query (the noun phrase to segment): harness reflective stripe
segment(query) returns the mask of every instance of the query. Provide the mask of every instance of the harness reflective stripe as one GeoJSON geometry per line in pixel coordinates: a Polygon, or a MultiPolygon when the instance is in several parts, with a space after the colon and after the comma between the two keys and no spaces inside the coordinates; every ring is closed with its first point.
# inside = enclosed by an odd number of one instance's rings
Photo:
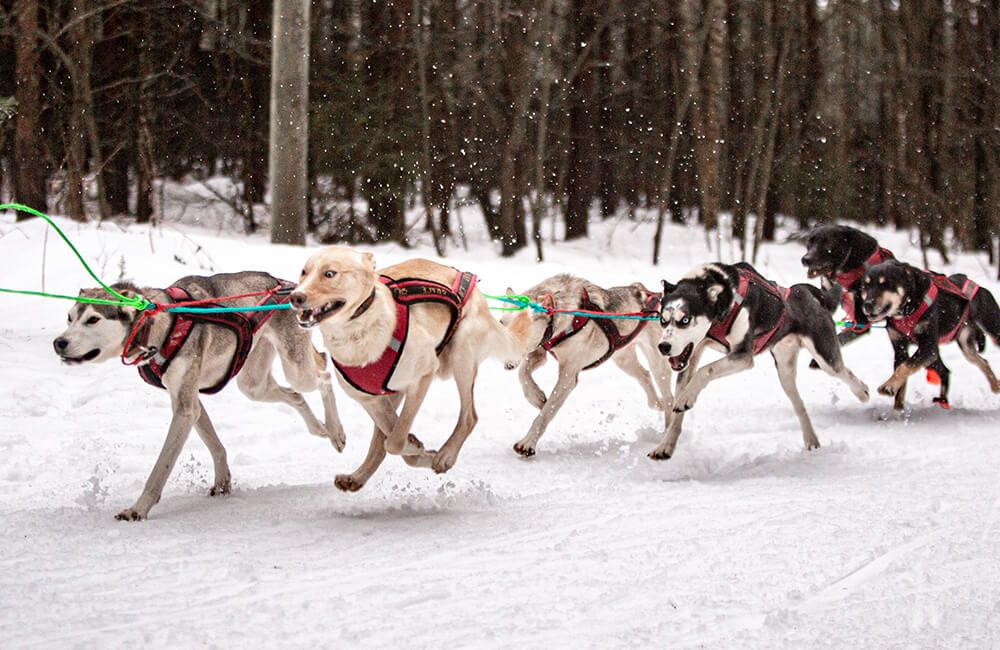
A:
{"type": "MultiPolygon", "coordinates": [[[[207,313],[171,313],[172,323],[163,343],[146,363],[138,367],[139,376],[149,384],[164,389],[162,377],[187,341],[196,324],[205,323],[225,327],[234,333],[236,340],[233,355],[225,375],[216,385],[198,391],[204,394],[215,394],[222,390],[242,369],[253,347],[253,337],[273,314],[273,310],[262,310],[246,314],[239,312],[207,313]]],[[[285,304],[296,285],[280,279],[278,286],[257,305],[285,304]]],[[[164,291],[173,303],[193,301],[191,294],[180,286],[169,287],[164,291]]],[[[199,305],[205,307],[217,307],[221,305],[206,302],[199,305]]]]}
{"type": "Polygon", "coordinates": [[[707,336],[723,346],[728,352],[731,348],[728,338],[740,310],[746,298],[751,284],[758,286],[766,291],[781,302],[781,311],[775,325],[766,331],[754,337],[752,351],[755,356],[766,349],[783,324],[787,313],[785,303],[791,290],[778,285],[747,269],[738,268],[739,282],[733,297],[733,305],[724,319],[712,325],[708,332],[707,336]]]}
{"type": "Polygon", "coordinates": [[[910,314],[889,319],[889,323],[891,327],[911,340],[916,342],[915,327],[926,312],[935,302],[939,294],[939,290],[956,296],[964,302],[963,311],[955,326],[948,331],[938,336],[938,343],[943,344],[951,342],[967,321],[972,299],[979,290],[979,286],[968,277],[960,288],[946,276],[928,271],[923,272],[930,277],[930,286],[915,310],[910,314]]]}
{"type": "Polygon", "coordinates": [[[347,383],[359,391],[374,396],[396,394],[388,387],[405,346],[408,330],[410,305],[425,302],[441,303],[452,310],[451,319],[442,339],[436,348],[436,353],[440,355],[456,331],[477,276],[471,273],[456,271],[456,277],[450,287],[436,281],[417,278],[394,279],[387,276],[380,276],[379,281],[390,289],[394,300],[396,313],[396,324],[390,341],[380,357],[372,363],[362,366],[348,366],[333,360],[334,366],[347,383]]]}
{"type": "MultiPolygon", "coordinates": [[[[553,321],[551,317],[539,347],[549,352],[553,357],[558,358],[553,348],[580,332],[592,320],[601,330],[608,342],[608,347],[606,351],[599,359],[583,368],[585,370],[598,367],[610,358],[618,351],[630,344],[642,331],[649,321],[639,320],[636,326],[630,333],[622,335],[610,318],[592,318],[582,314],[574,315],[570,328],[554,336],[552,335],[553,321]]],[[[579,307],[582,311],[597,312],[604,312],[602,308],[590,300],[588,291],[584,288],[581,292],[581,299],[579,307]]],[[[656,313],[661,295],[648,291],[643,306],[643,312],[656,313]]]]}
{"type": "Polygon", "coordinates": [[[895,259],[894,253],[877,245],[875,251],[857,268],[835,275],[833,279],[844,289],[841,298],[841,305],[845,312],[848,321],[856,322],[856,312],[853,294],[851,290],[854,284],[872,267],[887,260],[895,259]]]}

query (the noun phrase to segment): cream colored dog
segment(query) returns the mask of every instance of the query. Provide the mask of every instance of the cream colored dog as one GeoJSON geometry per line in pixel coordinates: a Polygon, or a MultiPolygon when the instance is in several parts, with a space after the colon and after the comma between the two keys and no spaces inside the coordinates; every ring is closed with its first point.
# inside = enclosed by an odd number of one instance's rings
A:
{"type": "Polygon", "coordinates": [[[439,473],[448,471],[455,464],[459,451],[477,422],[473,390],[479,364],[490,356],[513,364],[519,360],[530,332],[530,315],[526,313],[506,328],[491,316],[487,303],[476,288],[474,276],[431,261],[416,259],[376,271],[373,255],[335,246],[322,249],[307,260],[298,287],[289,299],[302,327],[319,326],[327,350],[333,358],[342,387],[365,408],[376,424],[367,457],[354,473],[335,477],[337,487],[348,492],[360,489],[378,468],[387,453],[399,455],[412,467],[429,467],[439,473]],[[434,376],[454,378],[459,392],[460,412],[454,431],[439,451],[428,450],[409,431],[434,376]]]}

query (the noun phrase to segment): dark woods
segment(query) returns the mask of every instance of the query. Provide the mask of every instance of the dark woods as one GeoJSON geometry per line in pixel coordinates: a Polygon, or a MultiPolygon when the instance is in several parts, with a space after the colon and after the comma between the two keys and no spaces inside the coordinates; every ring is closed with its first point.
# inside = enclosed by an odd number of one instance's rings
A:
{"type": "MultiPolygon", "coordinates": [[[[310,95],[310,228],[331,241],[408,240],[404,210],[417,206],[437,242],[459,237],[453,211],[456,195],[478,204],[505,255],[530,245],[541,255],[542,217],[561,214],[566,239],[588,236],[588,221],[648,208],[662,221],[696,219],[720,238],[732,233],[750,249],[774,236],[776,213],[786,214],[802,223],[849,220],[919,229],[925,245],[947,254],[950,245],[993,252],[1000,180],[1000,2],[996,0],[660,0],[385,0],[316,0],[312,3],[310,95]]],[[[271,3],[221,0],[0,0],[0,155],[5,193],[37,207],[56,201],[71,217],[131,215],[141,221],[156,218],[161,202],[155,179],[228,175],[241,190],[226,198],[252,231],[263,208],[267,169],[271,3]]]]}

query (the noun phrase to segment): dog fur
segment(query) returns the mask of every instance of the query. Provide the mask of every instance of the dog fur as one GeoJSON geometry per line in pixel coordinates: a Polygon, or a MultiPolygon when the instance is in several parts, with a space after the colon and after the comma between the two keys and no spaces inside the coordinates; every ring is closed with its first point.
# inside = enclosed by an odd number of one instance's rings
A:
{"type": "MultiPolygon", "coordinates": [[[[211,453],[214,467],[214,481],[210,496],[229,493],[231,478],[226,452],[199,397],[199,389],[213,387],[226,376],[235,348],[235,334],[225,327],[208,323],[198,323],[163,375],[162,381],[170,396],[173,413],[164,445],[141,494],[133,506],[118,513],[116,519],[134,521],[146,518],[150,510],[160,499],[162,491],[193,426],[211,453]]],[[[276,311],[254,336],[253,346],[245,364],[235,379],[240,390],[252,401],[288,403],[300,414],[311,434],[328,439],[339,452],[345,447],[345,436],[338,416],[325,357],[313,347],[309,334],[298,327],[293,315],[286,311],[276,311]],[[314,390],[321,391],[326,423],[320,423],[300,393],[314,390]],[[279,385],[271,372],[275,357],[279,358],[291,388],[279,385]]],[[[53,342],[55,350],[65,364],[96,363],[119,357],[130,333],[141,315],[132,307],[77,303],[69,312],[67,329],[53,342]]],[[[267,290],[275,286],[279,281],[266,273],[244,272],[180,278],[174,285],[187,290],[195,300],[267,290]]],[[[171,328],[173,316],[168,313],[159,313],[151,317],[148,345],[160,347],[171,328]]],[[[127,297],[140,295],[153,302],[170,303],[166,293],[158,289],[138,287],[125,283],[111,286],[127,297]]],[[[85,289],[79,295],[98,298],[108,298],[103,289],[85,289]]],[[[234,307],[255,304],[252,297],[226,303],[234,307]]]]}
{"type": "MultiPolygon", "coordinates": [[[[396,394],[374,396],[359,391],[340,378],[345,391],[365,408],[375,425],[367,457],[353,473],[336,476],[335,485],[343,491],[360,490],[382,463],[386,453],[400,455],[410,466],[431,468],[437,473],[447,472],[455,463],[460,449],[478,421],[473,394],[478,365],[490,356],[509,362],[518,362],[531,319],[526,314],[507,330],[490,314],[487,302],[474,286],[453,336],[439,356],[435,350],[445,333],[451,315],[448,307],[430,302],[410,305],[409,333],[389,386],[396,394]],[[421,441],[409,431],[434,376],[453,378],[459,390],[460,412],[454,431],[439,451],[425,449],[421,441]]],[[[341,364],[362,367],[378,359],[389,344],[396,323],[395,302],[389,289],[378,280],[379,274],[393,278],[418,278],[450,285],[456,269],[426,260],[416,259],[376,271],[373,255],[334,245],[314,253],[305,264],[298,288],[290,297],[302,327],[318,326],[328,353],[341,364]],[[355,318],[353,314],[375,291],[372,305],[355,318]]]]}
{"type": "MultiPolygon", "coordinates": [[[[966,302],[951,293],[939,291],[934,302],[921,316],[914,327],[917,348],[913,355],[909,354],[910,339],[892,326],[892,318],[916,307],[925,296],[931,284],[931,278],[927,273],[906,263],[891,261],[871,267],[862,280],[863,309],[872,321],[885,321],[894,352],[894,373],[877,389],[880,394],[894,397],[894,408],[901,411],[904,407],[906,380],[924,367],[935,371],[941,380],[939,397],[934,401],[947,406],[951,372],[940,359],[939,338],[960,324],[966,302]]],[[[985,348],[984,332],[990,336],[996,345],[1000,345],[1000,310],[993,295],[981,286],[969,304],[968,316],[954,339],[965,357],[984,374],[993,393],[1000,393],[1000,384],[988,362],[980,354],[985,348]]],[[[960,288],[967,278],[964,274],[956,274],[948,277],[960,288]]]]}
{"type": "Polygon", "coordinates": [[[860,401],[868,401],[868,387],[844,366],[829,309],[819,288],[805,284],[792,285],[786,300],[782,301],[754,283],[750,285],[727,337],[729,351],[707,336],[714,322],[721,322],[733,307],[741,267],[757,273],[748,264],[730,265],[716,263],[698,267],[674,285],[664,281],[660,312],[661,335],[658,350],[669,358],[673,370],[679,373],[671,418],[663,442],[648,455],[655,460],[669,459],[674,452],[681,430],[685,411],[693,407],[701,391],[713,380],[751,368],[754,364],[753,344],[755,336],[768,332],[778,323],[782,308],[786,309],[784,320],[774,332],[767,347],[775,361],[781,386],[791,402],[799,420],[806,449],[815,449],[820,445],[796,386],[796,358],[801,347],[807,349],[823,370],[844,382],[860,401]],[[726,356],[703,367],[697,367],[700,357],[706,346],[723,351],[726,356]]]}
{"type": "MultiPolygon", "coordinates": [[[[518,454],[529,457],[535,454],[538,442],[551,421],[578,383],[580,372],[603,357],[608,350],[608,338],[592,319],[577,334],[558,343],[551,349],[558,361],[558,380],[548,397],[533,379],[533,372],[545,363],[548,353],[540,344],[551,321],[554,334],[569,329],[574,316],[563,314],[548,314],[537,312],[532,314],[528,348],[519,369],[519,378],[525,397],[539,412],[526,435],[512,447],[518,454]]],[[[537,302],[550,304],[557,309],[579,309],[582,290],[586,290],[590,300],[605,311],[630,313],[642,311],[649,292],[641,283],[604,289],[583,279],[565,273],[547,279],[523,292],[537,302]]],[[[646,396],[649,407],[664,412],[664,426],[669,422],[672,399],[669,367],[656,349],[660,331],[650,323],[626,346],[615,352],[609,359],[626,374],[638,382],[646,396]],[[639,362],[637,349],[641,349],[652,373],[639,362]]],[[[624,336],[640,324],[633,320],[615,320],[614,324],[624,336]]],[[[501,318],[502,323],[509,326],[517,317],[509,315],[501,318]]]]}

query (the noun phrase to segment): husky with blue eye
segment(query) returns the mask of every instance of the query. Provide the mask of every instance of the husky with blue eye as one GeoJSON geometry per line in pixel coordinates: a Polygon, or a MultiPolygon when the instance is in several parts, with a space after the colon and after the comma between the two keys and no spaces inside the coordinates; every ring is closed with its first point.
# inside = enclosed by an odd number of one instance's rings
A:
{"type": "Polygon", "coordinates": [[[821,447],[796,386],[796,358],[801,347],[807,349],[823,370],[843,381],[862,403],[869,398],[868,387],[844,366],[831,315],[835,305],[821,290],[808,284],[798,284],[786,289],[764,278],[749,264],[728,265],[716,263],[697,267],[675,285],[663,280],[663,293],[659,307],[661,331],[658,348],[675,372],[679,372],[672,415],[664,440],[649,456],[656,460],[669,459],[674,452],[686,410],[690,409],[709,382],[753,367],[755,355],[769,351],[774,359],[781,385],[792,404],[800,423],[806,449],[821,447]],[[699,368],[698,361],[706,346],[726,353],[723,358],[699,368]]]}

